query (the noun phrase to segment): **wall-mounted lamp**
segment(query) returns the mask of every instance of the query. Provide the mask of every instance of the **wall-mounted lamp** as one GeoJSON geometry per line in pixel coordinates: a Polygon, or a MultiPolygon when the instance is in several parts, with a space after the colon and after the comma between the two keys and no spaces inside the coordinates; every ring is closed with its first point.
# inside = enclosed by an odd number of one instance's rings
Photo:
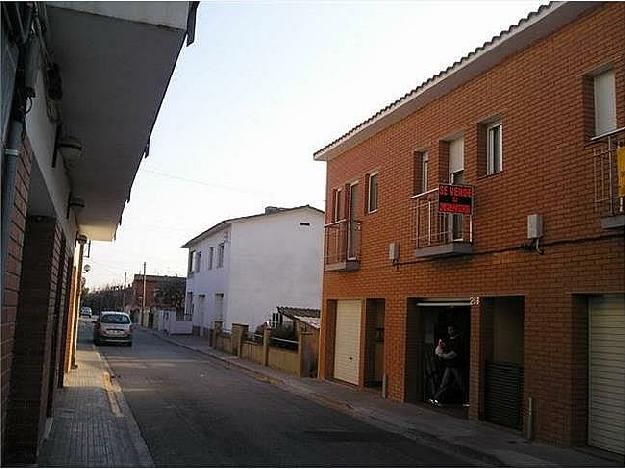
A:
{"type": "Polygon", "coordinates": [[[72,208],[76,215],[78,215],[86,205],[84,199],[80,197],[74,196],[70,194],[68,199],[66,216],[67,220],[69,217],[70,211],[72,208]]]}
{"type": "Polygon", "coordinates": [[[64,160],[66,164],[70,167],[76,164],[80,159],[82,155],[83,151],[83,147],[81,143],[76,139],[72,137],[63,137],[58,143],[56,148],[64,160]]]}

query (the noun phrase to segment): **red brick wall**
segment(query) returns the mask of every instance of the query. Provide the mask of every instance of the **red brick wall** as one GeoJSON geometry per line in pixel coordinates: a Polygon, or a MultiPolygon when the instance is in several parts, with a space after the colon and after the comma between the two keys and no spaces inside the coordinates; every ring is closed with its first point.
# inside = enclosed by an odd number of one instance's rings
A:
{"type": "Polygon", "coordinates": [[[19,287],[22,269],[22,261],[28,194],[30,178],[32,155],[30,147],[26,144],[18,162],[14,208],[11,218],[11,222],[9,227],[10,235],[8,246],[6,270],[3,274],[5,283],[2,308],[0,341],[1,353],[1,407],[2,411],[1,426],[1,440],[3,444],[5,439],[6,413],[11,376],[16,317],[19,294],[19,287]]]}
{"type": "Polygon", "coordinates": [[[7,414],[7,425],[10,429],[6,437],[5,457],[8,462],[35,463],[39,444],[43,435],[47,413],[49,393],[50,372],[54,373],[54,369],[51,365],[52,321],[55,309],[57,284],[61,246],[61,233],[55,219],[30,215],[27,219],[24,241],[23,270],[21,278],[13,354],[13,365],[7,414]]]}
{"type": "MultiPolygon", "coordinates": [[[[611,3],[600,7],[479,76],[327,163],[327,200],[331,201],[331,190],[357,178],[364,183],[365,174],[379,167],[379,211],[365,215],[365,191],[361,191],[358,218],[362,220],[361,270],[354,272],[327,272],[324,276],[324,305],[336,298],[386,298],[385,355],[389,397],[405,400],[406,346],[410,346],[406,298],[421,297],[523,296],[525,300],[525,394],[536,398],[536,435],[544,440],[568,443],[576,441],[581,419],[578,408],[586,393],[579,375],[585,365],[575,341],[582,321],[578,309],[573,308],[573,295],[625,291],[622,268],[625,261],[623,234],[601,230],[598,214],[594,210],[592,151],[586,147],[588,104],[584,94],[584,77],[604,64],[611,63],[616,73],[618,127],[625,125],[625,3],[611,3]],[[447,179],[445,137],[463,130],[465,141],[465,182],[475,186],[474,255],[453,258],[416,261],[412,236],[413,155],[416,149],[427,149],[430,156],[430,188],[447,179]],[[497,114],[503,122],[503,172],[478,178],[479,148],[485,147],[478,135],[479,123],[497,114]],[[544,255],[519,249],[526,240],[526,216],[535,213],[544,215],[544,255]],[[388,243],[399,243],[401,250],[400,266],[392,266],[388,259],[388,243]]],[[[480,341],[481,329],[479,311],[473,311],[472,341],[480,341]]],[[[474,343],[471,358],[479,362],[482,352],[474,343]]],[[[325,342],[332,342],[331,331],[325,326],[321,332],[325,342]]],[[[479,386],[479,377],[473,377],[471,384],[479,386]]],[[[471,390],[471,396],[477,398],[479,391],[471,390]]]]}

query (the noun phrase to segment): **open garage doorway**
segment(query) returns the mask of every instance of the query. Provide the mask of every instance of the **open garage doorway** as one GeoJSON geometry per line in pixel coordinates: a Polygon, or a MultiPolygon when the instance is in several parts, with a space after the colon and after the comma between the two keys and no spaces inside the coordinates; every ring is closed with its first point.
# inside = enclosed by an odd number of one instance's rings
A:
{"type": "Polygon", "coordinates": [[[417,403],[436,399],[440,405],[440,408],[449,410],[453,415],[466,418],[468,413],[471,324],[471,308],[468,300],[418,299],[408,300],[407,361],[407,370],[409,375],[407,381],[406,400],[417,403]],[[443,353],[447,354],[454,348],[457,356],[453,361],[436,355],[436,349],[440,340],[442,344],[443,353]],[[453,368],[454,377],[449,376],[452,370],[446,372],[446,368],[453,368]],[[455,328],[450,341],[450,327],[455,328]]]}

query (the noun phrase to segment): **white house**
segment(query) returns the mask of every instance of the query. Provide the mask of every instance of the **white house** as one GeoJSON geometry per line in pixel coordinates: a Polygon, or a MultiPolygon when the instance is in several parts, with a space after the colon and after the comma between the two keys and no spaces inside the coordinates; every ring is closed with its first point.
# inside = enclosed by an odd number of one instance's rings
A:
{"type": "Polygon", "coordinates": [[[233,323],[249,324],[251,330],[267,320],[278,304],[306,308],[320,308],[322,280],[323,258],[324,212],[313,207],[306,205],[292,208],[267,207],[264,213],[222,221],[192,239],[181,247],[189,249],[189,256],[185,312],[193,315],[194,333],[205,335],[215,320],[222,320],[225,328],[230,328],[233,323]]]}

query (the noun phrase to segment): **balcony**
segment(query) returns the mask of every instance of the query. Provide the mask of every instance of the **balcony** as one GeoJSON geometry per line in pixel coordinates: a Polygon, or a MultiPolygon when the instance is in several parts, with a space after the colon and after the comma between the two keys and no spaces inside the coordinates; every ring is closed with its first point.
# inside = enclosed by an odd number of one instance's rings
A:
{"type": "Polygon", "coordinates": [[[625,185],[625,127],[590,139],[593,152],[594,182],[594,199],[595,211],[599,214],[601,221],[601,228],[606,229],[616,229],[625,227],[625,212],[624,207],[625,185]],[[619,171],[622,175],[619,188],[619,171]]]}
{"type": "Polygon", "coordinates": [[[324,258],[325,271],[354,271],[360,268],[361,225],[361,221],[351,220],[342,220],[337,222],[332,223],[325,225],[325,260],[324,258]]]}
{"type": "Polygon", "coordinates": [[[415,256],[419,258],[430,257],[435,258],[471,254],[473,238],[473,222],[471,214],[453,214],[439,212],[439,189],[434,189],[413,197],[413,237],[415,249],[415,256]]]}

